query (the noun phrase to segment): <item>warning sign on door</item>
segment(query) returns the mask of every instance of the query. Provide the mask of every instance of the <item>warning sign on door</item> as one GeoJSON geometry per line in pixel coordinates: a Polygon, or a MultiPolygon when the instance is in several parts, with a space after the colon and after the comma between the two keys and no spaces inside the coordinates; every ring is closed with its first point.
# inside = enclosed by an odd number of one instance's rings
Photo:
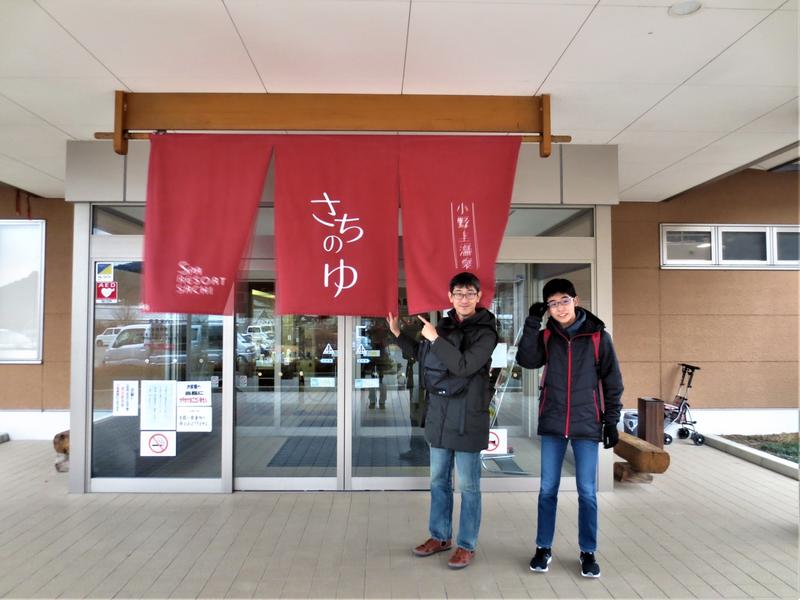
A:
{"type": "Polygon", "coordinates": [[[176,431],[140,431],[140,456],[145,457],[176,457],[176,431]]]}
{"type": "Polygon", "coordinates": [[[117,281],[112,281],[110,282],[96,282],[96,303],[100,304],[103,303],[118,303],[117,288],[117,281]]]}
{"type": "Polygon", "coordinates": [[[507,429],[491,429],[489,433],[489,440],[487,449],[481,452],[484,454],[493,455],[507,454],[507,429]]]}

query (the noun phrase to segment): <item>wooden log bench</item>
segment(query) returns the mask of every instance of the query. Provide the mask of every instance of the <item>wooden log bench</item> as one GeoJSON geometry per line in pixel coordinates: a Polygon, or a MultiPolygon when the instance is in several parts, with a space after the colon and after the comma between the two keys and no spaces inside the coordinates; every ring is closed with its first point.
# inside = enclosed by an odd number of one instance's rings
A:
{"type": "Polygon", "coordinates": [[[670,462],[670,456],[666,451],[644,440],[625,432],[620,432],[618,444],[614,448],[614,453],[628,462],[615,462],[614,467],[615,479],[621,481],[644,482],[652,481],[652,474],[664,473],[668,469],[670,462]]]}

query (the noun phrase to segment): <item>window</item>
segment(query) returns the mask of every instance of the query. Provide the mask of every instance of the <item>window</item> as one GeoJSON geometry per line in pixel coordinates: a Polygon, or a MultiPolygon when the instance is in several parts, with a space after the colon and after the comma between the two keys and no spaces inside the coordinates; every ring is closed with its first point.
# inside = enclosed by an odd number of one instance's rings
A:
{"type": "Polygon", "coordinates": [[[0,220],[0,363],[42,363],[42,353],[45,224],[44,220],[0,220]]]}
{"type": "Polygon", "coordinates": [[[661,234],[661,268],[771,269],[800,268],[800,226],[752,225],[698,225],[662,224],[660,228],[661,234]]]}
{"type": "Polygon", "coordinates": [[[680,264],[713,264],[714,256],[714,250],[712,242],[712,227],[690,227],[684,226],[679,228],[668,228],[661,234],[664,241],[664,250],[663,255],[667,259],[661,262],[680,264]]]}
{"type": "Polygon", "coordinates": [[[719,228],[721,255],[721,262],[725,264],[731,263],[746,264],[768,264],[768,228],[764,227],[756,228],[743,227],[741,228],[719,228]]]}
{"type": "Polygon", "coordinates": [[[792,263],[797,264],[800,260],[800,232],[797,228],[775,227],[775,251],[774,249],[775,262],[779,264],[786,263],[792,263]]]}

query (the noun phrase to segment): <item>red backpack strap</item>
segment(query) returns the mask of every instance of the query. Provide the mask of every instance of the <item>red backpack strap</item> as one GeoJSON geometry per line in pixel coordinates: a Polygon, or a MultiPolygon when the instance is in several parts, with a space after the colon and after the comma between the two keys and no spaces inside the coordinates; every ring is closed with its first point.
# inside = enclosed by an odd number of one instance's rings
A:
{"type": "Polygon", "coordinates": [[[544,389],[548,366],[547,362],[549,359],[548,343],[551,335],[551,331],[549,329],[545,328],[543,332],[543,340],[546,360],[540,380],[539,389],[540,391],[544,389]]]}

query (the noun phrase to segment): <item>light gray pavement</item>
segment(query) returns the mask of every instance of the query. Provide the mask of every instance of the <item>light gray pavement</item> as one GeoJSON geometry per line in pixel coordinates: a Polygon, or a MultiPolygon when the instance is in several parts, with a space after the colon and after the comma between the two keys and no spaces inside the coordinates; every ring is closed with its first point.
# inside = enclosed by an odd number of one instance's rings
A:
{"type": "Polygon", "coordinates": [[[711,448],[676,442],[669,449],[673,463],[667,473],[655,476],[652,484],[617,484],[614,492],[600,493],[601,528],[599,558],[604,574],[599,580],[583,579],[577,570],[577,493],[565,492],[561,498],[554,559],[548,574],[534,574],[528,568],[534,539],[536,495],[528,493],[485,493],[479,549],[474,563],[464,571],[448,571],[445,553],[422,559],[411,556],[410,548],[426,538],[428,495],[423,492],[172,494],[66,494],[67,475],[54,472],[51,443],[14,441],[0,445],[0,597],[27,598],[83,597],[104,598],[284,597],[523,598],[798,598],[798,483],[794,480],[711,448]]]}

